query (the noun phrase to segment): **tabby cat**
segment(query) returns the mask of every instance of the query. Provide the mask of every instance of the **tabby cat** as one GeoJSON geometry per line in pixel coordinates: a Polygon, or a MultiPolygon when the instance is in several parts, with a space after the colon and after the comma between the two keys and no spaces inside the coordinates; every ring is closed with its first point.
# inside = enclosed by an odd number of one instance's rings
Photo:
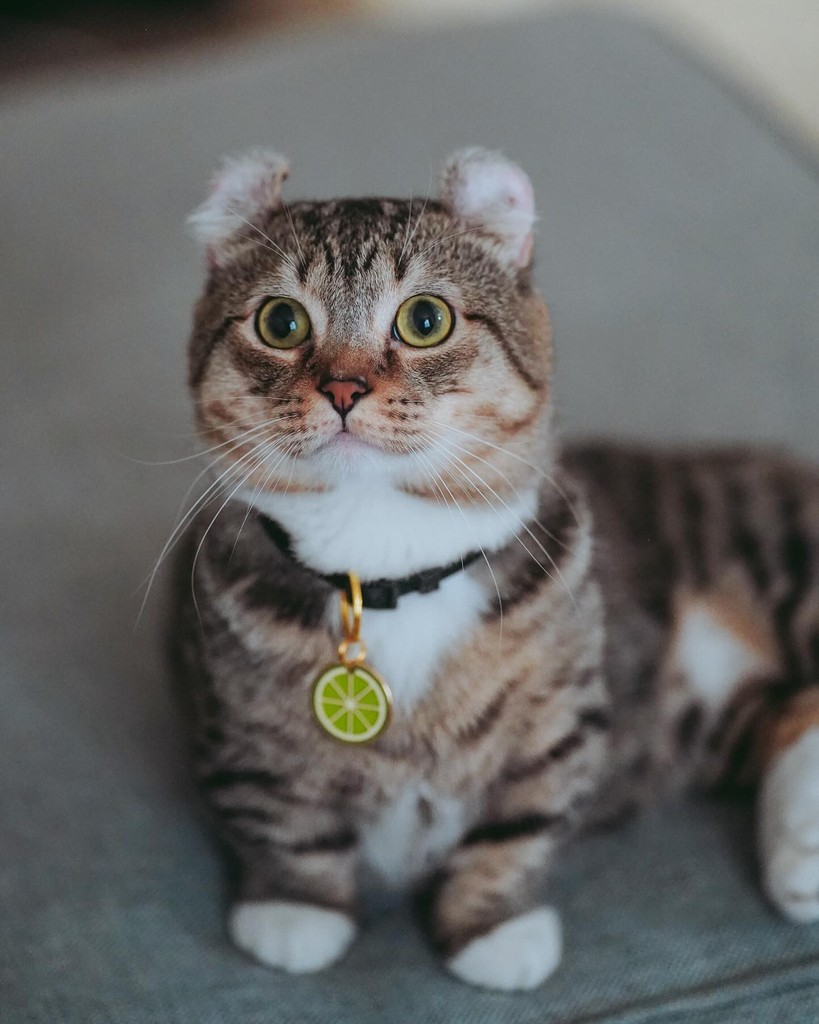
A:
{"type": "Polygon", "coordinates": [[[578,830],[672,787],[733,781],[757,783],[760,871],[769,899],[794,921],[819,917],[819,473],[782,459],[753,453],[660,453],[602,445],[559,449],[552,421],[550,328],[547,310],[532,281],[534,197],[527,175],[498,154],[471,148],[445,162],[438,200],[364,199],[282,203],[286,161],[265,150],[227,161],[192,224],[207,253],[208,281],[196,308],[188,363],[198,426],[220,465],[179,563],[174,656],[194,722],[196,771],[229,858],[234,886],[228,928],[234,943],[262,963],[296,972],[317,971],[341,957],[357,933],[357,889],[363,868],[423,893],[427,931],[449,970],[468,983],[508,990],[537,987],[562,957],[559,917],[540,901],[549,866],[578,830]],[[351,572],[364,581],[360,634],[371,670],[360,705],[356,658],[337,666],[345,683],[319,707],[314,689],[343,639],[339,595],[346,596],[344,635],[356,645],[351,572]],[[377,737],[359,742],[385,707],[377,737]]]}

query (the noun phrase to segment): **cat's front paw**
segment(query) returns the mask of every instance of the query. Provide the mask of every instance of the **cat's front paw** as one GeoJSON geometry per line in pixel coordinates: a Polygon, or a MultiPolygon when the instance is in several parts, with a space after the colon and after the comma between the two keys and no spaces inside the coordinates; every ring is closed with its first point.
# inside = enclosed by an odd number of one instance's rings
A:
{"type": "Polygon", "coordinates": [[[327,967],[342,956],[355,936],[356,926],[352,919],[344,913],[307,904],[278,901],[237,902],[231,910],[228,923],[230,937],[236,946],[265,965],[282,968],[293,973],[307,973],[327,967]]]}
{"type": "Polygon", "coordinates": [[[559,916],[551,907],[541,907],[513,918],[497,926],[487,934],[473,940],[447,962],[448,969],[462,980],[478,986],[507,991],[533,989],[542,983],[558,967],[562,952],[562,934],[559,916]]]}
{"type": "Polygon", "coordinates": [[[812,728],[778,756],[763,780],[759,809],[759,831],[764,884],[770,898],[783,914],[792,920],[803,923],[819,920],[819,728],[812,728]]]}

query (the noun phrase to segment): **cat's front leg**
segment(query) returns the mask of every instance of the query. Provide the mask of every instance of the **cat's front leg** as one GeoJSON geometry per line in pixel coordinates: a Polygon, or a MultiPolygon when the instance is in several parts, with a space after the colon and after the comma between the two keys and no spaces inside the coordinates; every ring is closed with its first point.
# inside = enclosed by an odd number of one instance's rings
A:
{"type": "Polygon", "coordinates": [[[450,856],[437,881],[430,906],[429,925],[433,942],[442,950],[451,973],[472,984],[504,990],[534,989],[558,967],[562,951],[561,924],[556,911],[539,903],[542,884],[560,846],[579,823],[596,790],[608,748],[609,718],[602,681],[596,673],[584,686],[564,691],[558,699],[533,706],[533,715],[493,793],[486,813],[450,856]],[[536,710],[548,707],[550,722],[544,723],[536,710]]]}
{"type": "Polygon", "coordinates": [[[435,883],[430,906],[429,927],[433,943],[443,952],[448,969],[462,980],[475,985],[504,990],[534,989],[558,967],[562,951],[561,923],[555,909],[536,903],[541,884],[553,856],[561,826],[558,817],[538,811],[509,818],[495,818],[470,832],[450,857],[435,883]]]}
{"type": "Polygon", "coordinates": [[[355,871],[358,842],[356,834],[335,812],[272,799],[260,807],[249,803],[228,813],[225,807],[220,808],[224,834],[232,856],[236,877],[235,895],[228,917],[228,932],[235,945],[259,962],[295,973],[311,972],[329,966],[345,953],[357,933],[355,871]]]}
{"type": "Polygon", "coordinates": [[[228,921],[228,931],[233,942],[241,950],[267,966],[281,968],[292,973],[310,973],[327,967],[342,957],[355,937],[356,926],[351,916],[342,911],[321,907],[311,903],[270,899],[253,901],[238,901],[231,909],[228,921]]]}

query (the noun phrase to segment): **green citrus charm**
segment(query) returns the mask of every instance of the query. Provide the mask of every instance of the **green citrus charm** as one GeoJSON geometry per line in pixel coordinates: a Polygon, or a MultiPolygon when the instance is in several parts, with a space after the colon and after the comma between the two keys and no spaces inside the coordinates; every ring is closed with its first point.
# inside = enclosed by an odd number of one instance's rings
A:
{"type": "Polygon", "coordinates": [[[392,698],[388,688],[370,669],[360,665],[349,665],[337,664],[328,668],[318,678],[313,688],[312,704],[315,717],[324,730],[339,741],[354,744],[365,743],[374,739],[384,730],[390,719],[392,698]]]}

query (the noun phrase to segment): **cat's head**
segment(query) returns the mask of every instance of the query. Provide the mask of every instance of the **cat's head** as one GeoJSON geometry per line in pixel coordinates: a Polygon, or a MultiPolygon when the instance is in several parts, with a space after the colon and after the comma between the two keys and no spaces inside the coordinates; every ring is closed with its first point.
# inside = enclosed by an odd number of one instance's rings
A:
{"type": "Polygon", "coordinates": [[[533,193],[526,174],[497,154],[475,149],[457,152],[444,164],[438,199],[360,199],[283,203],[280,193],[288,168],[281,156],[262,150],[225,162],[207,201],[191,216],[191,225],[207,252],[208,286],[196,308],[190,348],[190,379],[201,434],[234,466],[235,480],[256,493],[332,489],[344,477],[376,475],[411,493],[442,497],[446,491],[477,502],[484,486],[506,491],[532,476],[526,463],[536,457],[541,464],[548,447],[551,346],[547,309],[532,285],[533,193]]]}

